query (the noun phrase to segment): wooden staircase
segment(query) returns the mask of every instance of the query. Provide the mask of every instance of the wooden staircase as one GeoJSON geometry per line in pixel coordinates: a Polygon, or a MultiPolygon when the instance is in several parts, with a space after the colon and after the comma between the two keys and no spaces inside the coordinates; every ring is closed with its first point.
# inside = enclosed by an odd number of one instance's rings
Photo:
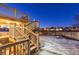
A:
{"type": "Polygon", "coordinates": [[[26,26],[24,29],[26,31],[24,33],[21,30],[20,31],[18,27],[15,27],[15,30],[17,34],[20,34],[18,35],[19,37],[15,37],[16,41],[19,41],[24,39],[25,40],[26,39],[26,40],[29,39],[30,42],[29,44],[31,45],[29,46],[30,49],[29,51],[30,51],[29,54],[34,54],[36,52],[37,44],[36,41],[37,41],[37,34],[35,33],[32,30],[34,30],[34,28],[31,25],[26,26]],[[19,40],[19,39],[21,39],[19,40]],[[18,40],[17,39],[18,39],[18,40]]]}

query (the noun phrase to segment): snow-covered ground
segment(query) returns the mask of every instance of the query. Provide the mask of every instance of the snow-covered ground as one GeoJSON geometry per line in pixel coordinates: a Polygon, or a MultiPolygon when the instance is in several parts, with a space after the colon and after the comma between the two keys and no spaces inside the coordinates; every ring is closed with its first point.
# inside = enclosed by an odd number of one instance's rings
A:
{"type": "Polygon", "coordinates": [[[72,40],[66,39],[62,37],[56,36],[40,36],[41,47],[39,52],[38,55],[78,55],[79,53],[79,41],[72,40]]]}

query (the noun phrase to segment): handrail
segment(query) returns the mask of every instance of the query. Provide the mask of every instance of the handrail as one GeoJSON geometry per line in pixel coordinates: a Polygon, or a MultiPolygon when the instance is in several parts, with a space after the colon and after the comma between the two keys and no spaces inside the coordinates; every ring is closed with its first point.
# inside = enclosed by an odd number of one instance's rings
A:
{"type": "Polygon", "coordinates": [[[9,35],[5,35],[7,36],[0,36],[0,39],[9,38],[9,35]]]}
{"type": "Polygon", "coordinates": [[[36,36],[38,35],[36,34],[27,28],[24,28],[32,34],[36,36]]]}
{"type": "Polygon", "coordinates": [[[36,36],[38,35],[33,32],[31,31],[33,30],[28,29],[27,26],[32,26],[30,25],[36,22],[34,21],[31,21],[30,23],[26,24],[26,27],[24,28],[32,34],[36,36]]]}
{"type": "Polygon", "coordinates": [[[26,40],[24,40],[13,43],[5,44],[7,45],[0,46],[0,50],[1,50],[10,46],[12,46],[22,43],[26,41],[28,41],[28,39],[26,40]]]}

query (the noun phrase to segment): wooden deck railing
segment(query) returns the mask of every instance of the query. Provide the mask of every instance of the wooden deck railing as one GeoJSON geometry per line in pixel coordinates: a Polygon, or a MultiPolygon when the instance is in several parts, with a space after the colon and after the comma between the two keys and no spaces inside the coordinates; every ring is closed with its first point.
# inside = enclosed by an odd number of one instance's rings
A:
{"type": "Polygon", "coordinates": [[[20,27],[16,27],[12,29],[14,29],[14,33],[12,34],[14,34],[13,39],[17,40],[16,41],[15,43],[9,43],[6,45],[4,45],[0,46],[0,55],[24,55],[28,54],[28,55],[32,53],[34,53],[34,51],[37,52],[39,47],[38,33],[36,30],[36,32],[32,31],[37,28],[36,25],[36,24],[37,23],[33,22],[31,23],[23,28],[21,28],[25,30],[24,31],[23,33],[20,29],[19,31],[20,27]],[[31,53],[31,51],[32,51],[32,52],[31,53]]]}
{"type": "Polygon", "coordinates": [[[30,51],[29,44],[30,46],[29,39],[26,40],[24,40],[17,42],[13,43],[2,46],[0,46],[0,55],[24,55],[29,54],[29,49],[30,51]]]}

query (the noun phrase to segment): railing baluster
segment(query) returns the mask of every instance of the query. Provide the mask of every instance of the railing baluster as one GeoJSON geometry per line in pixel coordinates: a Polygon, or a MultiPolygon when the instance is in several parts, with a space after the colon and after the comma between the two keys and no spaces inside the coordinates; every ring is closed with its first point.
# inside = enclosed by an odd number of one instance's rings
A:
{"type": "Polygon", "coordinates": [[[31,38],[29,34],[29,39],[27,44],[28,46],[28,56],[30,53],[30,38],[31,38]]]}
{"type": "Polygon", "coordinates": [[[25,54],[25,47],[24,46],[25,44],[23,42],[23,54],[25,54]]]}
{"type": "Polygon", "coordinates": [[[1,48],[0,51],[0,55],[4,54],[3,53],[1,48]]]}
{"type": "Polygon", "coordinates": [[[25,41],[24,45],[25,43],[24,48],[25,48],[24,51],[25,49],[25,54],[28,54],[27,44],[28,45],[25,41]]]}
{"type": "Polygon", "coordinates": [[[20,53],[22,56],[22,43],[20,43],[20,53]]]}
{"type": "Polygon", "coordinates": [[[3,51],[3,53],[5,56],[7,51],[5,50],[7,50],[6,47],[3,51]]]}
{"type": "Polygon", "coordinates": [[[19,54],[18,52],[19,48],[18,50],[18,44],[17,47],[17,56],[19,54]]]}
{"type": "Polygon", "coordinates": [[[9,55],[11,55],[11,47],[9,47],[9,55]]]}
{"type": "Polygon", "coordinates": [[[23,44],[21,42],[21,47],[22,45],[21,50],[21,55],[23,55],[23,44]]]}
{"type": "Polygon", "coordinates": [[[15,44],[13,48],[15,49],[13,49],[14,51],[14,55],[16,55],[16,46],[15,44]]]}
{"type": "Polygon", "coordinates": [[[22,55],[24,55],[23,46],[23,42],[22,45],[22,55]]]}
{"type": "Polygon", "coordinates": [[[21,45],[19,43],[19,55],[21,55],[21,45]]]}

